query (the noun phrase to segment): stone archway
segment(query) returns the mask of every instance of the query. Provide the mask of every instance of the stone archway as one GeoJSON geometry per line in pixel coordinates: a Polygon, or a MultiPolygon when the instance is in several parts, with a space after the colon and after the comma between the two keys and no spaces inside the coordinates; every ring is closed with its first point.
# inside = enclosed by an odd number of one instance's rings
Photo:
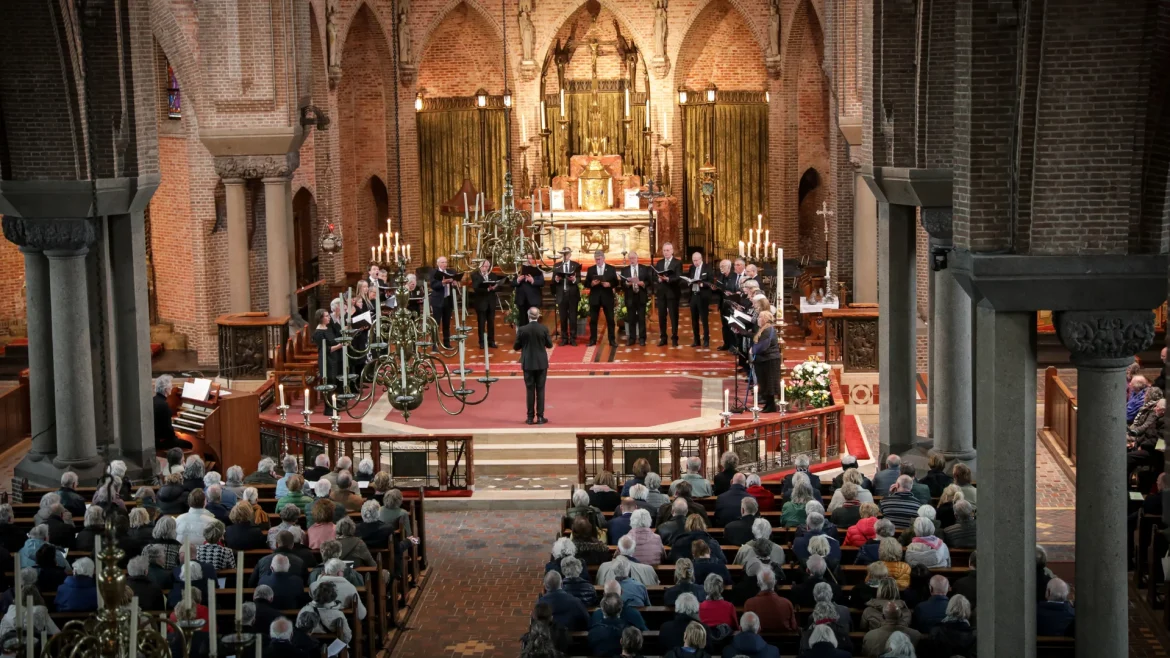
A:
{"type": "Polygon", "coordinates": [[[301,187],[293,197],[293,224],[294,244],[293,244],[297,286],[302,287],[318,279],[320,274],[316,253],[317,202],[311,191],[307,188],[301,187]]]}

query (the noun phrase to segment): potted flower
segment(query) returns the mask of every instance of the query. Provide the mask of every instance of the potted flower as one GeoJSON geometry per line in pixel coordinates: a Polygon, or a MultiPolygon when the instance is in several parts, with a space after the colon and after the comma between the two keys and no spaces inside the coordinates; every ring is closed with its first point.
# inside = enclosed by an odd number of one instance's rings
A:
{"type": "Polygon", "coordinates": [[[577,336],[582,337],[586,335],[590,310],[589,303],[589,298],[582,283],[578,283],[579,295],[579,299],[577,311],[577,336]]]}
{"type": "Polygon", "coordinates": [[[514,304],[508,304],[505,316],[505,322],[515,328],[519,319],[518,307],[514,304]]]}
{"type": "Polygon", "coordinates": [[[831,366],[827,363],[822,362],[814,356],[792,368],[790,383],[785,388],[785,394],[788,401],[799,408],[822,408],[832,404],[830,381],[831,366]]]}

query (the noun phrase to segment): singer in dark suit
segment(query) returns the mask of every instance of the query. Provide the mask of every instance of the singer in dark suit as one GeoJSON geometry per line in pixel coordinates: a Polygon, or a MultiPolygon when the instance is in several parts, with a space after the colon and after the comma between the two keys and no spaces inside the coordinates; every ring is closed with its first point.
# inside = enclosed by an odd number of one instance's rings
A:
{"type": "Polygon", "coordinates": [[[570,258],[572,251],[566,247],[561,252],[563,260],[555,266],[553,273],[553,289],[559,313],[561,345],[576,345],[576,333],[580,292],[578,285],[580,279],[581,265],[570,258]]]}
{"type": "Polygon", "coordinates": [[[660,332],[659,346],[665,346],[667,342],[667,318],[670,318],[671,336],[673,346],[678,346],[678,332],[680,289],[680,277],[682,273],[682,262],[673,258],[673,245],[668,242],[662,246],[663,259],[654,264],[654,268],[659,274],[656,289],[656,304],[658,308],[658,316],[660,332]]]}
{"type": "Polygon", "coordinates": [[[590,317],[590,333],[589,346],[595,345],[598,337],[597,323],[600,312],[604,310],[610,345],[616,346],[614,312],[614,305],[615,301],[614,288],[618,283],[617,272],[615,268],[606,265],[604,252],[598,249],[595,253],[595,265],[590,267],[587,271],[584,284],[589,291],[590,317]]]}
{"type": "Polygon", "coordinates": [[[692,256],[692,264],[687,277],[693,280],[688,285],[690,292],[690,298],[689,303],[692,323],[693,339],[692,347],[709,347],[710,342],[709,333],[709,311],[712,295],[712,274],[711,267],[704,263],[702,253],[694,252],[692,256]],[[700,334],[703,341],[700,343],[700,334]]]}
{"type": "Polygon", "coordinates": [[[457,283],[455,278],[456,273],[447,268],[447,257],[439,257],[436,261],[436,268],[431,274],[430,281],[432,314],[441,328],[443,345],[444,349],[450,349],[451,322],[454,311],[454,288],[457,283]]]}
{"type": "Polygon", "coordinates": [[[646,343],[646,308],[649,297],[649,287],[657,280],[651,267],[639,264],[639,258],[637,252],[630,252],[628,256],[630,264],[621,275],[623,280],[627,313],[627,321],[630,326],[630,333],[627,344],[632,346],[635,342],[644,347],[646,343]]]}
{"type": "Polygon", "coordinates": [[[544,284],[544,274],[530,256],[528,265],[522,268],[521,272],[517,274],[514,286],[514,299],[518,311],[517,322],[518,327],[525,326],[529,320],[527,312],[529,308],[540,308],[542,299],[542,288],[544,284]]]}
{"type": "Polygon", "coordinates": [[[521,352],[520,359],[526,388],[527,424],[544,424],[548,422],[544,414],[545,404],[545,386],[548,368],[548,356],[546,350],[552,348],[551,337],[547,328],[539,322],[540,310],[536,307],[531,307],[526,312],[526,324],[518,328],[513,349],[521,352]]]}
{"type": "Polygon", "coordinates": [[[500,282],[491,278],[492,263],[485,259],[471,277],[473,293],[473,303],[477,317],[477,336],[480,342],[480,347],[484,348],[483,341],[486,333],[489,348],[497,348],[494,338],[494,318],[499,306],[496,290],[500,282]]]}
{"type": "Polygon", "coordinates": [[[745,267],[745,261],[741,258],[737,258],[734,262],[733,271],[720,281],[720,287],[722,291],[720,303],[720,312],[722,328],[723,344],[719,349],[725,351],[730,350],[737,338],[729,328],[727,316],[732,312],[728,302],[744,305],[744,298],[740,289],[742,282],[746,280],[745,267]]]}

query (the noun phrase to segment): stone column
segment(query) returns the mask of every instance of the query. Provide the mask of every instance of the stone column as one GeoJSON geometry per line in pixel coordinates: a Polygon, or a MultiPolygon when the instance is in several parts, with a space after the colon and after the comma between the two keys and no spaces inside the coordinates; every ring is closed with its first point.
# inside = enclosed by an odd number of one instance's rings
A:
{"type": "Polygon", "coordinates": [[[1119,437],[1125,436],[1125,369],[1135,355],[1153,344],[1155,315],[1149,311],[1069,311],[1055,313],[1054,322],[1062,343],[1072,352],[1072,362],[1077,366],[1078,434],[1078,460],[1092,466],[1092,474],[1077,479],[1076,522],[1077,656],[1127,655],[1128,641],[1126,546],[1127,491],[1124,485],[1126,473],[1126,451],[1119,437]]]}
{"type": "Polygon", "coordinates": [[[241,178],[224,178],[225,188],[227,221],[229,296],[229,309],[233,314],[251,311],[249,266],[245,187],[245,180],[241,178]]]}
{"type": "Polygon", "coordinates": [[[1036,535],[1035,521],[1036,389],[1035,312],[998,312],[984,301],[977,309],[978,337],[975,387],[984,419],[980,426],[980,447],[984,462],[996,465],[980,472],[977,535],[978,571],[978,599],[995,602],[993,606],[980,606],[977,628],[980,654],[995,657],[1031,658],[1035,657],[1036,587],[1035,557],[1036,535]]]}
{"type": "MultiPolygon", "coordinates": [[[[972,322],[970,297],[962,288],[950,269],[932,272],[933,279],[931,356],[930,398],[935,401],[932,415],[934,448],[944,454],[949,462],[957,460],[967,462],[975,458],[973,426],[972,361],[972,322]]],[[[949,253],[952,247],[952,209],[924,207],[921,213],[923,226],[930,236],[932,253],[949,253]]]]}
{"type": "Polygon", "coordinates": [[[882,458],[892,453],[901,453],[912,448],[916,440],[915,345],[916,338],[915,207],[881,201],[879,205],[879,260],[878,277],[879,305],[882,311],[879,317],[880,452],[882,458]]]}
{"type": "Polygon", "coordinates": [[[53,345],[55,412],[58,439],[57,456],[52,463],[58,468],[88,469],[99,463],[95,422],[86,255],[95,238],[92,226],[87,220],[38,220],[32,224],[49,233],[48,239],[52,244],[46,245],[53,310],[53,345]]]}
{"type": "Polygon", "coordinates": [[[117,256],[110,261],[113,315],[112,328],[115,358],[113,372],[113,384],[117,391],[117,435],[123,459],[142,466],[148,474],[154,471],[154,440],[147,288],[144,217],[141,210],[108,217],[110,253],[117,256]]]}
{"type": "Polygon", "coordinates": [[[293,223],[292,190],[292,183],[290,178],[285,184],[284,195],[286,206],[285,222],[288,266],[288,294],[290,302],[290,310],[294,317],[299,317],[297,313],[298,309],[296,295],[297,286],[296,263],[296,252],[295,229],[293,223]]]}
{"type": "Polygon", "coordinates": [[[268,313],[271,317],[290,315],[289,290],[289,268],[288,240],[289,232],[286,226],[290,219],[286,216],[288,204],[285,198],[288,188],[288,178],[282,177],[264,177],[265,193],[265,214],[267,250],[268,313]]]}

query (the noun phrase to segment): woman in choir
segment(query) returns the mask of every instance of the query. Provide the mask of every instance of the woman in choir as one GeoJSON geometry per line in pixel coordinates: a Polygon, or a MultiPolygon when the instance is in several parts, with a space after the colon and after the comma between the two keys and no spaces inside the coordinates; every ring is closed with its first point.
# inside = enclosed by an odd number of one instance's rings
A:
{"type": "Polygon", "coordinates": [[[763,403],[762,411],[767,412],[777,412],[775,397],[779,392],[780,380],[780,358],[779,339],[774,326],[774,316],[769,310],[761,310],[757,319],[759,327],[754,337],[754,343],[751,349],[759,392],[759,398],[763,403]]]}
{"type": "MultiPolygon", "coordinates": [[[[315,316],[316,328],[312,336],[312,340],[318,349],[319,358],[318,368],[319,376],[327,383],[335,382],[337,376],[341,374],[342,345],[337,342],[339,336],[338,325],[332,322],[331,313],[324,309],[318,309],[315,316]]],[[[333,412],[329,397],[325,394],[325,414],[331,416],[333,412]]]]}
{"type": "MultiPolygon", "coordinates": [[[[370,301],[369,284],[364,280],[357,282],[356,290],[348,309],[352,319],[353,340],[351,344],[354,353],[365,350],[369,342],[369,333],[372,328],[373,322],[374,304],[370,301]],[[357,317],[367,313],[369,320],[357,317]]],[[[350,358],[349,369],[350,374],[361,374],[367,358],[363,355],[350,358]]],[[[355,386],[360,388],[362,382],[356,381],[355,386]]],[[[355,389],[350,392],[357,392],[355,389]]]]}

